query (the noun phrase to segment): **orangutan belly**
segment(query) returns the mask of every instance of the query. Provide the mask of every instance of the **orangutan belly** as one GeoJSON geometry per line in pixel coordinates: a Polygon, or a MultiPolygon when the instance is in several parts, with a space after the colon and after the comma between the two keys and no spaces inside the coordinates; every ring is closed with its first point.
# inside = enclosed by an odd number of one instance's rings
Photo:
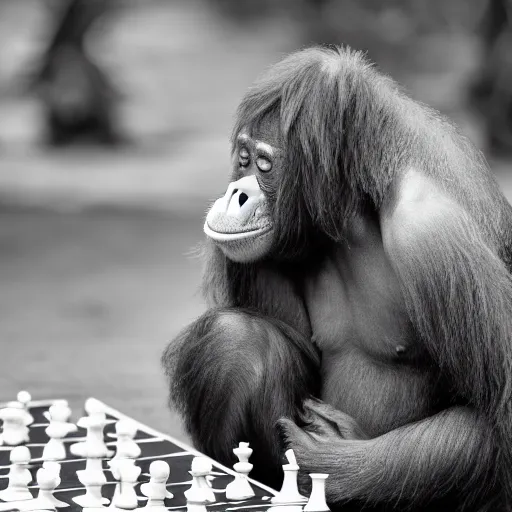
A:
{"type": "Polygon", "coordinates": [[[342,353],[324,353],[322,365],[323,379],[322,399],[355,419],[367,434],[374,437],[406,424],[430,416],[434,411],[436,382],[429,373],[409,366],[393,366],[373,360],[355,348],[342,353]]]}
{"type": "Polygon", "coordinates": [[[410,322],[397,278],[386,257],[379,236],[366,233],[363,243],[340,248],[335,257],[326,262],[321,271],[307,280],[305,288],[305,300],[312,328],[312,339],[322,352],[323,400],[355,418],[368,434],[375,436],[407,423],[423,418],[431,413],[435,403],[436,385],[428,355],[418,339],[410,322]]]}

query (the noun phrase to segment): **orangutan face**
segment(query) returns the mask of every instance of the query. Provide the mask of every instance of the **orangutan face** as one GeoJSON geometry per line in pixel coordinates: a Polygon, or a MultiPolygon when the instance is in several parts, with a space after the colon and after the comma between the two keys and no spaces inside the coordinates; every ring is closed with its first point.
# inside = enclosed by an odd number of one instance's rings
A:
{"type": "Polygon", "coordinates": [[[234,181],[229,184],[226,194],[215,202],[207,215],[204,227],[205,232],[223,251],[230,260],[240,262],[251,262],[262,258],[270,252],[273,241],[273,225],[270,213],[270,201],[275,199],[276,184],[282,160],[282,150],[279,143],[279,138],[268,123],[257,130],[243,130],[234,141],[234,181]]]}

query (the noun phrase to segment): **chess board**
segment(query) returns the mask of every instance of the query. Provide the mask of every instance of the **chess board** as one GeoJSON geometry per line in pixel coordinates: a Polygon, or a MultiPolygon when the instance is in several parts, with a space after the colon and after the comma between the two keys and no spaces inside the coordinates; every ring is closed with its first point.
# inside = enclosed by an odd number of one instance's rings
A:
{"type": "MultiPolygon", "coordinates": [[[[141,467],[141,474],[136,489],[139,500],[139,508],[144,507],[146,498],[139,491],[140,484],[149,481],[149,465],[156,460],[163,460],[170,465],[170,473],[167,488],[175,497],[165,500],[169,511],[178,510],[186,510],[186,499],[183,493],[190,488],[192,479],[189,472],[194,457],[203,455],[194,449],[127,416],[103,403],[109,422],[105,428],[105,440],[108,446],[115,450],[115,423],[121,419],[129,419],[137,424],[138,430],[135,439],[142,451],[141,456],[136,460],[136,464],[141,467]]],[[[212,486],[215,491],[216,502],[206,507],[213,512],[247,510],[255,512],[269,510],[271,497],[275,495],[275,491],[251,479],[250,483],[255,493],[255,497],[239,502],[227,500],[224,491],[228,483],[232,482],[235,472],[212,460],[213,466],[213,477],[212,486]]],[[[86,461],[70,455],[69,445],[85,438],[86,431],[78,427],[78,431],[69,434],[66,439],[66,459],[61,461],[61,483],[54,493],[55,497],[67,503],[69,507],[56,509],[60,511],[77,512],[83,510],[71,498],[85,493],[85,488],[78,480],[76,472],[85,468],[86,461]]],[[[30,468],[33,480],[29,488],[32,494],[37,497],[38,488],[35,478],[37,470],[42,466],[41,456],[45,445],[49,439],[45,432],[48,422],[47,412],[54,400],[43,401],[31,402],[29,410],[34,418],[34,423],[29,426],[29,441],[26,445],[31,451],[31,463],[30,468]]],[[[0,489],[5,489],[8,483],[7,476],[9,469],[9,458],[12,447],[0,445],[0,489]]],[[[108,482],[103,488],[102,495],[110,500],[114,494],[115,481],[105,459],[102,464],[108,482]]],[[[0,501],[0,510],[4,510],[8,504],[0,501]]]]}

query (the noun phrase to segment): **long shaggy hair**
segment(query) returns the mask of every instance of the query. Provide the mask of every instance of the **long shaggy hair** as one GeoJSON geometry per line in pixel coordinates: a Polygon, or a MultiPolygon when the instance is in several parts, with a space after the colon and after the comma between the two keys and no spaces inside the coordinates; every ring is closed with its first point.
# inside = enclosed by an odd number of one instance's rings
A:
{"type": "MultiPolygon", "coordinates": [[[[270,120],[278,124],[285,159],[271,210],[276,234],[276,258],[247,264],[232,263],[212,242],[205,245],[206,267],[202,288],[212,307],[243,308],[294,327],[298,335],[310,341],[311,327],[301,288],[303,276],[321,266],[321,258],[336,244],[345,242],[349,221],[364,212],[379,215],[383,206],[393,202],[401,176],[413,168],[432,180],[451,200],[448,214],[429,236],[417,238],[413,247],[386,246],[387,254],[400,282],[410,321],[443,376],[449,381],[444,398],[474,409],[491,432],[484,436],[491,446],[481,441],[461,464],[469,467],[470,479],[453,469],[444,486],[460,490],[465,484],[475,489],[482,484],[482,495],[492,487],[486,480],[488,453],[497,456],[489,478],[493,480],[495,469],[508,498],[512,493],[512,207],[507,203],[480,152],[440,114],[408,98],[393,81],[382,75],[357,52],[342,48],[312,48],[291,55],[273,67],[249,90],[238,110],[233,137],[243,130],[253,131],[270,120]],[[469,456],[479,454],[476,464],[469,456]]],[[[446,414],[447,421],[413,439],[414,448],[426,456],[413,468],[408,458],[390,457],[387,474],[397,476],[391,480],[387,495],[396,497],[396,482],[418,484],[442,461],[435,461],[431,443],[437,443],[438,453],[449,453],[462,431],[446,414]]],[[[186,366],[197,356],[187,352],[201,333],[190,329],[177,340],[183,355],[183,383],[201,382],[186,366]]],[[[410,489],[410,498],[429,500],[433,489],[410,489]]],[[[181,397],[195,397],[198,388],[181,387],[181,397]]],[[[377,503],[385,494],[381,482],[375,489],[377,503]]],[[[167,352],[167,368],[175,354],[167,352]]],[[[295,358],[299,367],[304,367],[300,356],[295,358]]],[[[221,331],[212,343],[225,336],[221,331]]],[[[468,492],[468,501],[478,498],[468,492]]]]}
{"type": "Polygon", "coordinates": [[[279,124],[285,152],[285,171],[280,181],[274,213],[274,220],[279,238],[276,245],[287,258],[297,256],[307,243],[306,235],[318,230],[336,243],[344,239],[347,224],[354,215],[369,207],[378,211],[395,177],[413,166],[433,177],[473,213],[477,222],[499,249],[501,258],[512,268],[512,209],[504,201],[481,153],[445,119],[437,112],[408,98],[395,82],[378,72],[365,58],[362,53],[339,47],[307,49],[293,54],[272,67],[248,92],[240,104],[233,132],[233,139],[245,127],[256,127],[270,116],[279,124]],[[500,212],[508,212],[496,224],[487,222],[489,215],[494,215],[497,204],[500,212]]]}
{"type": "MultiPolygon", "coordinates": [[[[451,375],[456,390],[488,418],[495,432],[500,455],[496,463],[508,495],[512,497],[512,404],[512,377],[509,371],[512,367],[512,209],[503,196],[482,155],[452,124],[437,112],[407,97],[394,81],[379,73],[360,53],[337,47],[307,49],[291,55],[270,69],[248,92],[240,105],[233,133],[234,138],[243,129],[253,129],[272,118],[278,123],[285,157],[272,214],[277,235],[276,248],[281,258],[295,260],[311,252],[318,254],[315,244],[323,239],[335,244],[344,242],[349,221],[364,211],[379,212],[384,202],[396,193],[396,184],[405,172],[414,168],[433,180],[465,213],[452,221],[459,226],[455,233],[447,226],[438,226],[440,241],[434,253],[430,246],[417,248],[418,266],[401,268],[403,291],[409,313],[422,338],[445,372],[451,375]]],[[[268,303],[257,298],[266,294],[258,284],[258,275],[265,264],[240,265],[227,261],[222,267],[225,274],[207,278],[206,291],[210,293],[217,282],[229,283],[229,290],[224,289],[228,302],[237,306],[252,307],[270,314],[268,303]]],[[[216,267],[222,256],[218,253],[208,264],[216,267]]]]}

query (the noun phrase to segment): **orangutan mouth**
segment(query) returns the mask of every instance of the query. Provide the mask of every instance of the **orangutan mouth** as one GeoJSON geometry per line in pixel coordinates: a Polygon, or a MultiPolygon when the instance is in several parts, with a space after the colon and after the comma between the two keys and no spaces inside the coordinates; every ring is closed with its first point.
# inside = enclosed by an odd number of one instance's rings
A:
{"type": "Polygon", "coordinates": [[[222,242],[227,242],[240,240],[254,238],[264,235],[268,233],[272,230],[272,226],[268,224],[264,226],[257,226],[256,228],[243,231],[231,232],[214,230],[208,223],[208,220],[206,220],[204,226],[204,230],[205,234],[215,241],[222,242]]]}

